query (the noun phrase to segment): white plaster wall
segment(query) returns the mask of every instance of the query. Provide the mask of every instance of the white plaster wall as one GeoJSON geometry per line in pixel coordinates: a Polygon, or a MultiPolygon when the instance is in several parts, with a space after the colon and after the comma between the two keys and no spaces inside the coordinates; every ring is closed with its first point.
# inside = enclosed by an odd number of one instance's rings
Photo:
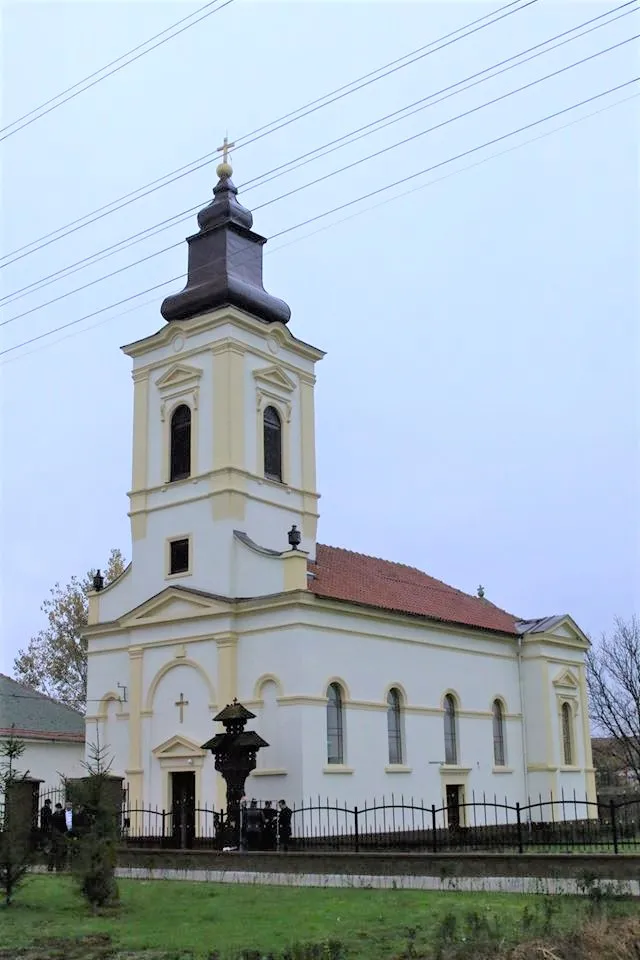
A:
{"type": "Polygon", "coordinates": [[[215,680],[215,643],[194,645],[189,659],[198,667],[173,656],[172,647],[146,650],[143,660],[143,707],[153,711],[153,729],[156,746],[177,732],[197,740],[208,727],[212,706],[216,703],[215,680]],[[179,720],[180,710],[174,705],[181,692],[190,704],[183,711],[184,722],[180,724],[179,720]],[[157,680],[159,670],[168,667],[168,672],[163,672],[157,680]],[[156,681],[155,690],[150,689],[155,677],[156,681]],[[212,656],[207,656],[207,647],[214,648],[208,652],[212,656]]]}
{"type": "MultiPolygon", "coordinates": [[[[259,553],[237,539],[233,540],[233,578],[230,586],[231,596],[249,597],[257,595],[256,591],[263,595],[278,593],[284,590],[284,561],[278,557],[268,556],[259,553]]],[[[285,532],[280,544],[259,543],[259,545],[277,549],[286,550],[288,546],[285,532]]],[[[255,533],[250,524],[242,524],[242,528],[247,527],[251,529],[251,534],[255,533]]]]}
{"type": "MultiPolygon", "coordinates": [[[[114,775],[125,777],[125,771],[127,767],[129,735],[128,730],[128,720],[122,717],[122,705],[115,701],[110,701],[107,705],[107,717],[97,725],[100,732],[100,745],[105,751],[107,762],[111,762],[110,772],[114,775]]],[[[91,743],[95,729],[95,725],[88,725],[87,734],[87,742],[91,743]]]]}
{"type": "Polygon", "coordinates": [[[453,689],[459,698],[459,765],[470,769],[469,790],[503,799],[505,794],[521,801],[524,791],[517,667],[514,646],[497,641],[455,636],[423,628],[402,627],[405,643],[381,637],[382,624],[345,618],[332,614],[324,615],[325,624],[310,628],[297,625],[273,627],[241,637],[239,649],[240,699],[251,697],[254,683],[261,674],[272,673],[280,679],[285,697],[324,697],[330,679],[342,680],[347,698],[345,706],[345,763],[354,773],[329,773],[322,770],[326,765],[326,713],[324,703],[302,705],[304,739],[303,796],[330,796],[361,804],[375,796],[401,793],[439,804],[442,794],[439,761],[444,761],[443,718],[439,711],[445,690],[453,689]],[[396,685],[406,692],[405,733],[405,765],[411,768],[411,773],[387,773],[388,760],[386,695],[389,685],[396,685]],[[491,705],[495,696],[502,696],[509,714],[517,715],[505,721],[507,764],[512,773],[494,773],[491,705]],[[477,655],[483,650],[500,656],[484,657],[477,655]],[[473,711],[473,716],[464,716],[464,710],[473,711]]]}
{"type": "Polygon", "coordinates": [[[140,601],[137,597],[135,580],[133,574],[133,567],[130,562],[123,575],[115,582],[105,587],[98,596],[99,622],[109,622],[115,620],[124,613],[134,608],[140,601]]]}
{"type": "MultiPolygon", "coordinates": [[[[181,638],[232,630],[238,634],[238,700],[254,703],[259,678],[275,674],[281,693],[267,718],[256,708],[258,719],[250,725],[278,747],[260,759],[260,768],[284,769],[287,776],[253,776],[247,792],[260,798],[276,800],[283,795],[292,804],[319,795],[361,806],[375,798],[405,795],[430,805],[443,803],[445,776],[439,765],[444,759],[442,700],[446,690],[453,690],[459,702],[458,730],[459,766],[468,771],[465,796],[523,802],[526,796],[517,662],[515,642],[461,630],[457,635],[433,626],[380,617],[359,616],[318,606],[313,608],[283,608],[147,626],[130,632],[135,645],[170,640],[169,644],[144,649],[142,709],[153,708],[153,716],[143,718],[143,762],[148,772],[144,794],[154,803],[163,804],[162,779],[152,751],[178,732],[199,745],[215,732],[212,718],[216,709],[216,641],[186,641],[186,657],[197,662],[213,687],[213,694],[203,676],[175,655],[181,652],[181,638]],[[342,681],[345,691],[345,766],[353,772],[326,772],[326,688],[333,678],[342,681]],[[386,693],[391,684],[405,693],[404,728],[405,772],[388,771],[386,693]],[[491,704],[497,695],[506,703],[506,773],[494,770],[491,704]],[[147,696],[154,677],[167,661],[175,666],[159,683],[152,704],[147,696]],[[189,701],[182,726],[174,703],[182,691],[189,701]]],[[[545,694],[555,711],[555,691],[547,688],[558,671],[541,660],[528,662],[525,672],[526,703],[531,716],[527,740],[539,750],[533,762],[544,762],[548,725],[544,717],[545,694]]],[[[569,771],[555,776],[529,774],[528,789],[532,797],[566,783],[566,791],[585,794],[585,773],[569,771]]],[[[100,696],[123,680],[127,652],[92,656],[90,662],[100,664],[100,696]]],[[[212,771],[206,794],[215,797],[215,780],[212,771]]],[[[554,748],[559,750],[559,733],[551,723],[554,748]]],[[[582,725],[576,717],[576,744],[581,740],[582,725]]],[[[95,673],[90,665],[90,684],[95,684],[95,673]]]]}
{"type": "Polygon", "coordinates": [[[35,779],[39,779],[43,781],[40,785],[41,792],[53,788],[61,787],[61,777],[67,777],[72,778],[86,775],[86,771],[82,765],[84,760],[85,750],[83,743],[50,741],[43,741],[25,740],[25,751],[20,759],[18,768],[19,772],[35,779]]]}

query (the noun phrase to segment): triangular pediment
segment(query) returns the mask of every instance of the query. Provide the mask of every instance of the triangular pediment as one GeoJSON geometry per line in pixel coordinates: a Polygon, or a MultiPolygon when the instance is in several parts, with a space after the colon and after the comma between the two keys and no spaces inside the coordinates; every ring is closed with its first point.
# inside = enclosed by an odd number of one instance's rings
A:
{"type": "Polygon", "coordinates": [[[175,735],[170,738],[155,748],[152,752],[155,757],[159,759],[185,757],[204,756],[206,752],[201,749],[200,745],[181,735],[175,735]]]}
{"type": "Polygon", "coordinates": [[[553,685],[568,688],[577,689],[580,687],[577,679],[571,670],[565,669],[560,672],[553,680],[553,685]]]}
{"type": "Polygon", "coordinates": [[[527,621],[523,634],[527,642],[548,641],[569,646],[577,646],[585,648],[590,646],[590,641],[571,616],[567,615],[545,618],[538,621],[527,621]]]}
{"type": "Polygon", "coordinates": [[[176,621],[228,613],[229,606],[226,602],[190,591],[174,587],[170,587],[123,616],[120,620],[121,625],[127,628],[171,621],[176,621]]]}
{"type": "Polygon", "coordinates": [[[156,382],[156,386],[160,389],[183,385],[191,382],[195,379],[199,379],[202,375],[202,369],[194,367],[184,363],[176,363],[169,368],[156,382]]]}
{"type": "Polygon", "coordinates": [[[253,375],[256,380],[260,382],[288,393],[292,393],[296,386],[295,382],[279,367],[275,365],[270,366],[253,371],[253,375]]]}

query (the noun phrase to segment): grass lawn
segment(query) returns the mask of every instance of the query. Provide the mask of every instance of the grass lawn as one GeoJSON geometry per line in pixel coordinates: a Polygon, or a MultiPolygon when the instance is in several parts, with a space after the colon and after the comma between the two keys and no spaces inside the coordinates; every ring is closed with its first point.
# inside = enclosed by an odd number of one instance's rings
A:
{"type": "MultiPolygon", "coordinates": [[[[549,908],[550,898],[504,894],[446,893],[411,891],[269,887],[163,881],[120,881],[121,907],[114,913],[93,917],[65,875],[31,877],[10,908],[0,907],[0,958],[14,957],[14,948],[30,946],[40,940],[109,933],[119,951],[131,951],[126,958],[135,957],[138,951],[159,951],[155,954],[141,953],[139,958],[189,956],[206,959],[215,949],[224,957],[237,957],[241,950],[256,949],[262,955],[297,944],[336,940],[344,945],[349,960],[388,960],[405,951],[413,929],[416,949],[431,943],[444,918],[454,912],[460,919],[471,911],[490,920],[507,938],[522,939],[522,911],[539,911],[538,920],[542,922],[545,909],[558,910],[552,924],[556,930],[577,925],[588,909],[584,899],[557,896],[549,908]]],[[[106,954],[83,947],[79,960],[97,960],[106,954]]],[[[30,960],[48,960],[50,952],[29,953],[30,960]]],[[[629,906],[637,911],[637,903],[629,906]]]]}

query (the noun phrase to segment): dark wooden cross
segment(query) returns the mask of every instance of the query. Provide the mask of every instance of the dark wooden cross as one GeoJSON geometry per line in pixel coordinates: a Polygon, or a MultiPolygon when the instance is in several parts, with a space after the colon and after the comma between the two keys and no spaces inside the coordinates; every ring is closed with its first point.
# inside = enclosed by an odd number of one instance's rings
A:
{"type": "Polygon", "coordinates": [[[182,724],[183,723],[184,707],[189,705],[189,701],[184,699],[183,693],[181,691],[179,700],[175,702],[175,706],[177,706],[180,710],[180,718],[179,722],[182,724]]]}

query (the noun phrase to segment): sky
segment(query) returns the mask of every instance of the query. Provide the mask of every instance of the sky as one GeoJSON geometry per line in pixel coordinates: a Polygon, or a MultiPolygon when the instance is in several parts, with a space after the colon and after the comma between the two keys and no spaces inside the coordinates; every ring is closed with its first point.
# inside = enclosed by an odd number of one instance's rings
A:
{"type": "MultiPolygon", "coordinates": [[[[254,211],[254,228],[268,238],[343,204],[352,205],[267,243],[264,287],[290,304],[292,333],[328,352],[317,368],[316,406],[320,541],[411,564],[469,593],[483,585],[488,599],[522,618],[568,613],[594,638],[640,609],[639,83],[633,84],[484,148],[480,146],[639,76],[637,39],[463,117],[470,110],[640,33],[638,3],[630,15],[434,104],[433,94],[620,5],[587,2],[513,4],[510,15],[271,133],[247,137],[273,121],[500,8],[501,3],[235,1],[0,142],[3,229],[0,296],[4,297],[210,198],[218,160],[7,265],[14,251],[216,149],[223,137],[246,142],[231,154],[240,201],[254,211]],[[268,182],[247,182],[408,105],[430,97],[427,108],[268,182]],[[279,197],[322,176],[322,182],[279,197]]],[[[40,606],[53,584],[104,564],[112,546],[131,556],[127,493],[131,477],[132,386],[129,360],[118,348],[164,326],[158,305],[182,280],[109,310],[103,308],[185,273],[187,249],[182,239],[197,229],[194,214],[169,229],[0,307],[1,605],[0,671],[11,673],[14,656],[45,623],[40,606]],[[77,288],[173,244],[178,246],[73,294],[77,288]]],[[[2,127],[199,8],[192,3],[5,3],[2,10],[2,127]]]]}

